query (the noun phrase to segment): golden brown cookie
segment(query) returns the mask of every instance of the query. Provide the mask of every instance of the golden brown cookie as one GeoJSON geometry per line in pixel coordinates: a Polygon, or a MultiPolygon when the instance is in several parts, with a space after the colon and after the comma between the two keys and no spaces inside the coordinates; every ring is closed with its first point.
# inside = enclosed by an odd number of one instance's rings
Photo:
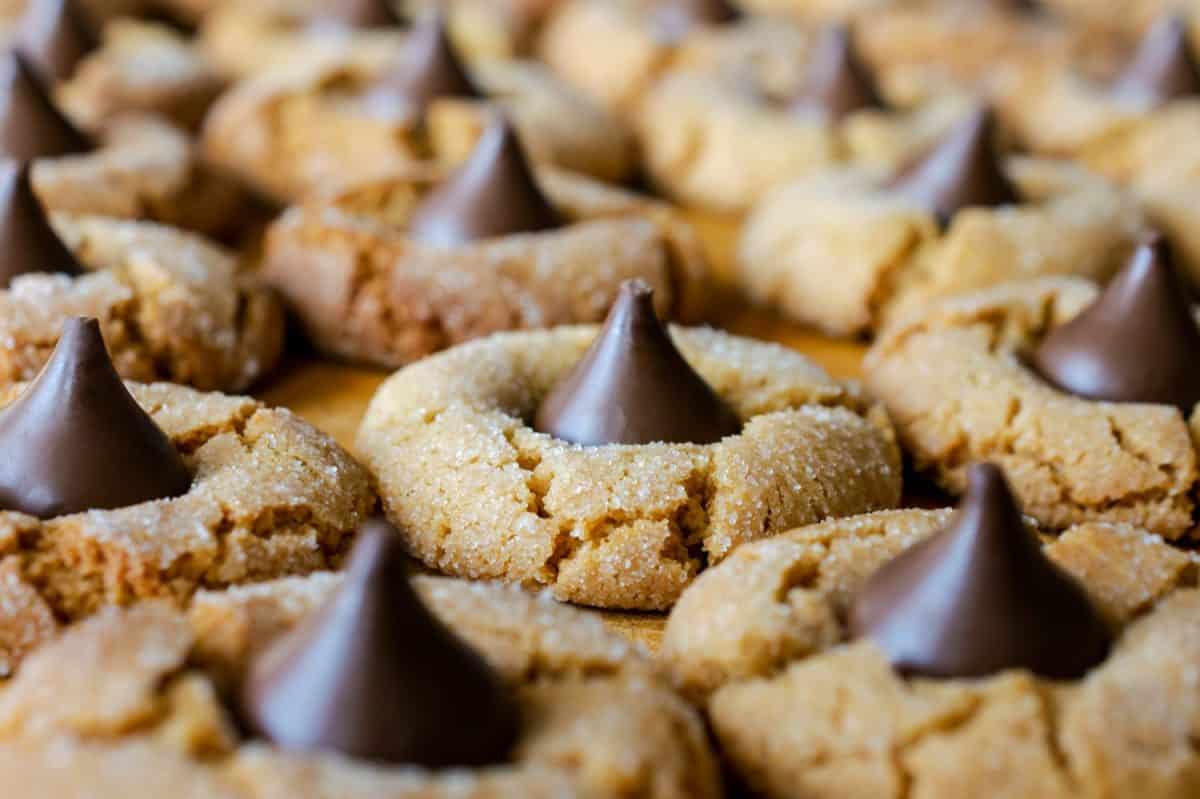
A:
{"type": "Polygon", "coordinates": [[[287,72],[270,74],[244,82],[220,100],[205,126],[205,150],[213,160],[281,202],[295,201],[315,190],[333,188],[428,160],[454,165],[465,157],[496,110],[502,110],[519,129],[532,157],[540,163],[553,164],[611,181],[628,177],[634,165],[630,137],[612,118],[531,62],[487,62],[472,69],[472,78],[492,100],[438,98],[418,117],[389,101],[377,84],[396,62],[398,50],[376,55],[369,51],[347,50],[287,72]]]}
{"type": "Polygon", "coordinates": [[[35,187],[41,200],[51,210],[134,219],[145,219],[217,236],[238,230],[245,221],[245,194],[235,184],[202,163],[196,146],[183,131],[154,116],[128,115],[111,120],[99,135],[97,148],[91,152],[37,160],[34,172],[35,187]]]}
{"type": "Polygon", "coordinates": [[[0,384],[33,379],[51,353],[64,320],[79,315],[98,318],[118,371],[127,379],[149,382],[160,380],[190,385],[205,390],[243,390],[274,368],[282,351],[284,330],[282,309],[277,297],[255,277],[242,270],[233,254],[193,234],[149,223],[62,214],[55,219],[55,229],[89,272],[83,275],[31,274],[20,277],[6,290],[0,290],[0,384]]]}
{"type": "MultiPolygon", "coordinates": [[[[124,605],[144,598],[163,598],[182,603],[199,588],[219,587],[330,568],[338,563],[352,532],[375,505],[366,472],[336,443],[286,410],[267,408],[249,398],[199,392],[170,384],[130,384],[131,393],[182,454],[194,477],[189,491],[181,496],[113,510],[96,510],[44,520],[13,512],[0,512],[0,566],[6,598],[0,605],[0,671],[10,672],[25,652],[52,632],[58,622],[80,619],[107,605],[124,605]]],[[[3,396],[10,401],[21,387],[9,387],[3,396]]],[[[114,350],[119,362],[119,343],[110,343],[114,350]]]]}
{"type": "Polygon", "coordinates": [[[112,21],[104,27],[101,47],[81,61],[70,78],[57,87],[57,98],[74,121],[91,131],[100,128],[113,117],[132,112],[160,115],[189,130],[198,127],[209,106],[222,90],[225,83],[188,39],[164,25],[125,18],[112,21]]]}
{"type": "Polygon", "coordinates": [[[711,445],[671,444],[576,446],[533,430],[527,421],[548,391],[581,357],[596,334],[596,327],[567,327],[548,331],[499,335],[459,347],[410,366],[389,378],[373,399],[359,432],[357,448],[378,482],[386,510],[414,553],[429,565],[451,574],[548,586],[560,600],[607,607],[657,609],[670,607],[699,571],[727,556],[737,545],[805,522],[893,506],[900,496],[899,461],[887,420],[850,386],[839,384],[802,356],[782,348],[705,329],[674,328],[674,340],[690,364],[745,422],[742,432],[711,445]]]}
{"type": "Polygon", "coordinates": [[[1048,527],[1060,529],[1092,520],[1136,524],[1176,541],[1193,531],[1197,480],[1196,416],[1166,405],[1099,402],[1065,394],[1052,387],[1027,366],[1026,357],[1048,332],[1070,320],[1097,297],[1098,289],[1085,279],[1048,278],[1002,286],[938,303],[897,321],[883,333],[865,360],[866,384],[888,407],[902,443],[918,468],[929,471],[941,485],[956,493],[962,490],[966,464],[985,459],[1002,465],[1026,511],[1048,527]]]}
{"type": "Polygon", "coordinates": [[[23,785],[70,793],[74,777],[86,778],[89,795],[100,797],[139,795],[150,785],[192,796],[238,799],[351,799],[355,797],[581,797],[642,796],[652,799],[719,797],[717,770],[697,715],[655,678],[644,657],[594,619],[514,588],[474,585],[438,578],[416,578],[415,586],[432,611],[483,655],[517,696],[523,724],[510,762],[481,769],[429,770],[372,764],[332,755],[287,753],[264,742],[241,738],[221,698],[222,690],[240,679],[248,656],[302,619],[338,585],[336,575],[317,575],[197,596],[188,617],[155,603],[107,612],[73,629],[31,657],[11,684],[0,690],[0,760],[23,785]]]}
{"type": "Polygon", "coordinates": [[[1196,558],[1135,527],[1102,523],[1077,525],[1045,545],[1051,559],[1084,584],[1121,636],[1107,660],[1080,680],[1054,683],[1017,670],[977,680],[906,679],[896,675],[872,643],[841,644],[848,602],[879,565],[945,526],[951,512],[904,510],[831,521],[744,546],[686,590],[669,621],[661,655],[677,681],[697,699],[705,699],[718,742],[749,784],[771,797],[843,797],[848,795],[952,797],[986,791],[988,795],[1097,797],[1126,795],[1184,796],[1196,788],[1200,772],[1187,738],[1200,698],[1189,666],[1200,651],[1194,623],[1200,611],[1196,558]]]}
{"type": "Polygon", "coordinates": [[[953,98],[909,114],[877,109],[860,109],[839,120],[790,108],[783,98],[794,91],[793,87],[774,99],[743,77],[703,71],[673,70],[646,92],[635,121],[648,173],[661,189],[683,203],[729,211],[745,211],[773,188],[846,162],[887,169],[911,159],[935,143],[961,112],[965,104],[953,98]]]}
{"type": "Polygon", "coordinates": [[[544,232],[504,236],[448,248],[434,248],[408,237],[404,229],[415,204],[445,175],[437,170],[411,169],[399,175],[362,184],[328,198],[320,198],[290,209],[268,230],[261,275],[283,295],[318,348],[341,357],[396,367],[447,347],[498,331],[602,320],[622,280],[638,276],[656,289],[660,312],[669,318],[695,318],[706,302],[708,266],[693,228],[664,205],[566,173],[542,169],[538,180],[551,201],[569,220],[564,227],[544,232]]]}
{"type": "Polygon", "coordinates": [[[669,30],[656,14],[655,3],[648,0],[563,0],[548,16],[539,41],[539,55],[560,77],[606,108],[635,122],[643,96],[659,78],[675,69],[744,73],[749,70],[759,82],[775,91],[792,84],[802,69],[813,37],[811,31],[783,20],[746,17],[722,25],[699,24],[683,33],[669,30]]]}
{"type": "MultiPolygon", "coordinates": [[[[338,6],[321,0],[259,0],[253,3],[222,1],[203,11],[197,38],[202,52],[219,73],[230,79],[242,79],[270,71],[303,68],[347,49],[380,57],[402,48],[407,33],[399,26],[385,25],[365,29],[348,26],[336,18],[338,6]]],[[[205,0],[180,0],[193,4],[205,0]]]]}
{"type": "Polygon", "coordinates": [[[1020,197],[1020,204],[990,208],[966,208],[955,215],[944,230],[929,210],[885,186],[886,175],[861,169],[831,171],[782,187],[769,195],[753,210],[741,234],[738,281],[755,300],[832,334],[843,335],[875,331],[899,312],[942,296],[979,289],[1005,281],[1049,275],[1078,275],[1103,280],[1118,269],[1145,225],[1135,201],[1100,178],[1068,163],[1021,158],[1008,161],[1006,171],[1020,197]]]}

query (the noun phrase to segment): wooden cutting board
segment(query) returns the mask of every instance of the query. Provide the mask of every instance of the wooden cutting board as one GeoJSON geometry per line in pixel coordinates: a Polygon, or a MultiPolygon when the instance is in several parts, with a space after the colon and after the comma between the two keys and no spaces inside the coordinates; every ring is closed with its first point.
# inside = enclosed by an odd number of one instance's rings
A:
{"type": "MultiPolygon", "coordinates": [[[[821,364],[835,377],[858,378],[865,348],[861,343],[827,338],[745,305],[729,283],[738,227],[737,220],[705,214],[689,213],[706,244],[717,274],[723,301],[713,304],[722,309],[707,321],[737,334],[779,342],[802,352],[821,364]]],[[[288,407],[335,438],[347,448],[352,448],[357,427],[369,401],[388,373],[329,361],[297,358],[286,363],[258,394],[268,404],[288,407]]],[[[657,648],[666,615],[653,613],[625,613],[594,611],[601,614],[612,628],[652,649],[657,648]]]]}

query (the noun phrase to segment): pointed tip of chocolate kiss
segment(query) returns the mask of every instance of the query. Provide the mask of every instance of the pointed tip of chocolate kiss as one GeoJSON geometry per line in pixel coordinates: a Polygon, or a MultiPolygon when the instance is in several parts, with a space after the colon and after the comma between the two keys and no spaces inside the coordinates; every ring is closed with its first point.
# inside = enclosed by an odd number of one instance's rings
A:
{"type": "Polygon", "coordinates": [[[76,318],[66,321],[56,348],[39,375],[12,404],[0,411],[0,450],[6,456],[0,460],[0,507],[45,518],[97,509],[113,509],[181,495],[190,489],[191,477],[175,446],[130,395],[111,362],[96,319],[76,318]]]}
{"type": "Polygon", "coordinates": [[[852,112],[869,108],[883,108],[884,104],[876,87],[870,71],[857,53],[851,29],[845,25],[834,25],[823,30],[817,43],[808,70],[809,77],[802,92],[793,102],[793,108],[800,110],[818,109],[834,121],[839,121],[852,112]]]}
{"type": "Polygon", "coordinates": [[[377,91],[396,98],[406,107],[421,113],[434,99],[444,97],[477,98],[482,95],[470,77],[451,40],[442,14],[435,13],[427,16],[414,30],[407,45],[406,56],[397,67],[379,81],[377,91]]]}
{"type": "Polygon", "coordinates": [[[860,591],[849,611],[848,626],[852,638],[868,638],[881,648],[895,668],[903,674],[942,678],[978,678],[1010,669],[1026,669],[1048,679],[1075,679],[1104,660],[1111,645],[1111,632],[1082,586],[1051,562],[1026,526],[1000,468],[987,463],[971,467],[968,490],[950,524],[941,532],[907,550],[873,575],[860,591]]]}
{"type": "Polygon", "coordinates": [[[408,219],[408,232],[412,238],[436,246],[454,246],[507,235],[545,231],[561,227],[565,220],[542,192],[517,133],[509,122],[501,116],[484,133],[466,163],[425,197],[408,219]]]}
{"type": "Polygon", "coordinates": [[[672,443],[710,444],[741,431],[741,420],[681,355],[654,309],[652,290],[641,280],[625,281],[595,341],[578,364],[553,388],[537,410],[534,426],[537,431],[580,445],[672,443]]]}
{"type": "Polygon", "coordinates": [[[55,273],[78,276],[85,271],[52,227],[43,206],[36,196],[31,182],[31,165],[27,162],[23,164],[11,160],[0,163],[0,288],[7,288],[18,275],[33,273],[55,273]]]}
{"type": "Polygon", "coordinates": [[[1095,302],[1072,319],[1049,333],[1032,355],[1031,364],[1045,380],[1063,391],[1088,399],[1173,405],[1190,414],[1200,401],[1200,372],[1196,359],[1200,349],[1200,334],[1191,305],[1190,293],[1174,270],[1166,242],[1159,238],[1140,246],[1124,269],[1110,282],[1095,302]]]}
{"type": "Polygon", "coordinates": [[[893,193],[907,197],[932,211],[942,226],[947,225],[959,210],[969,207],[993,207],[1018,203],[1018,195],[1003,170],[995,145],[999,125],[994,111],[988,107],[979,107],[954,126],[932,150],[901,169],[887,185],[893,193]]]}
{"type": "Polygon", "coordinates": [[[475,766],[505,761],[518,731],[517,713],[509,693],[488,664],[430,613],[410,585],[403,548],[394,529],[380,520],[361,529],[340,589],[319,611],[256,658],[241,694],[242,715],[250,729],[283,748],[304,751],[324,750],[363,760],[430,767],[475,766]]]}
{"type": "Polygon", "coordinates": [[[75,154],[87,151],[91,147],[87,137],[78,130],[55,105],[47,88],[23,55],[11,49],[0,61],[0,157],[24,161],[75,154]]]}
{"type": "Polygon", "coordinates": [[[336,0],[325,4],[318,18],[320,22],[342,25],[362,29],[397,27],[403,27],[405,22],[396,11],[394,3],[389,0],[336,0]]]}
{"type": "Polygon", "coordinates": [[[1195,51],[1190,43],[1187,21],[1179,15],[1168,15],[1158,20],[1143,38],[1134,56],[1113,85],[1113,92],[1116,97],[1162,104],[1178,98],[1200,94],[1200,69],[1195,51]]]}
{"type": "Polygon", "coordinates": [[[47,82],[54,83],[65,80],[73,74],[77,64],[99,44],[76,0],[34,0],[28,7],[17,34],[17,47],[47,82]]]}

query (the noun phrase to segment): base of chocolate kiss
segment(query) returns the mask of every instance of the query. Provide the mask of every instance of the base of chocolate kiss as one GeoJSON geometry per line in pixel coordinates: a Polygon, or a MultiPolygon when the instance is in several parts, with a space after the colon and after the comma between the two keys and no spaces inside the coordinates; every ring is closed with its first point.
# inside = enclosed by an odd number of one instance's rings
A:
{"type": "Polygon", "coordinates": [[[109,358],[96,319],[69,319],[51,358],[33,383],[0,415],[0,508],[48,518],[95,509],[112,509],[178,496],[190,490],[191,476],[176,448],[129,394],[109,358]]]}
{"type": "Polygon", "coordinates": [[[282,747],[302,751],[326,751],[375,762],[418,765],[430,768],[480,766],[504,762],[509,756],[520,725],[515,704],[491,667],[430,613],[410,586],[406,558],[397,533],[378,519],[362,527],[342,585],[329,602],[299,628],[276,643],[255,661],[242,692],[241,716],[249,729],[282,747]]]}
{"type": "Polygon", "coordinates": [[[970,468],[968,490],[948,528],[902,553],[870,578],[854,600],[847,619],[851,638],[869,638],[882,649],[897,670],[907,675],[941,678],[980,678],[1011,669],[1026,669],[1048,679],[1077,679],[1104,660],[1111,646],[1111,633],[1082,586],[1046,558],[1040,544],[1026,526],[999,467],[987,463],[970,468]]]}
{"type": "Polygon", "coordinates": [[[1128,265],[1112,280],[1095,302],[1073,319],[1049,333],[1030,357],[1030,365],[1048,382],[1064,392],[1093,400],[1174,405],[1189,416],[1200,402],[1200,328],[1196,323],[1188,290],[1175,273],[1166,243],[1160,238],[1139,247],[1128,265]]]}
{"type": "Polygon", "coordinates": [[[710,444],[741,431],[740,419],[680,354],[654,309],[652,291],[641,279],[624,282],[601,331],[578,365],[552,389],[535,414],[534,429],[563,440],[582,445],[672,443],[710,444]]]}

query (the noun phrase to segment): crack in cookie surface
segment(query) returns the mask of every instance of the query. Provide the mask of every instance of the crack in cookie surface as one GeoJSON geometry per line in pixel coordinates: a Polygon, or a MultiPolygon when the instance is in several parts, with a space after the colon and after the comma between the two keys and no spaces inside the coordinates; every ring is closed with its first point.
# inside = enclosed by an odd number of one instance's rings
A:
{"type": "Polygon", "coordinates": [[[1096,296],[1095,286],[1083,280],[1046,279],[1004,286],[936,304],[889,327],[867,356],[865,367],[868,387],[889,407],[901,441],[920,469],[931,471],[939,483],[953,492],[961,491],[967,463],[991,459],[1003,465],[1028,512],[1049,526],[1061,529],[1090,519],[1136,524],[1177,540],[1191,536],[1198,478],[1197,449],[1189,431],[1189,420],[1172,407],[1098,402],[1070,396],[1052,388],[1026,366],[1024,358],[1046,331],[1072,317],[1096,296]]]}
{"type": "Polygon", "coordinates": [[[743,432],[712,446],[655,444],[631,447],[577,447],[532,430],[525,422],[555,380],[582,355],[596,328],[578,327],[535,333],[504,334],[457,348],[399,371],[379,390],[360,429],[358,448],[378,480],[386,509],[416,555],[433,567],[462,576],[503,579],[552,589],[560,599],[601,606],[652,609],[669,607],[697,572],[725,557],[738,543],[801,523],[895,504],[899,495],[899,459],[887,420],[852,388],[837,383],[805,359],[783,349],[706,330],[675,330],[674,335],[691,362],[746,421],[743,432]]]}

